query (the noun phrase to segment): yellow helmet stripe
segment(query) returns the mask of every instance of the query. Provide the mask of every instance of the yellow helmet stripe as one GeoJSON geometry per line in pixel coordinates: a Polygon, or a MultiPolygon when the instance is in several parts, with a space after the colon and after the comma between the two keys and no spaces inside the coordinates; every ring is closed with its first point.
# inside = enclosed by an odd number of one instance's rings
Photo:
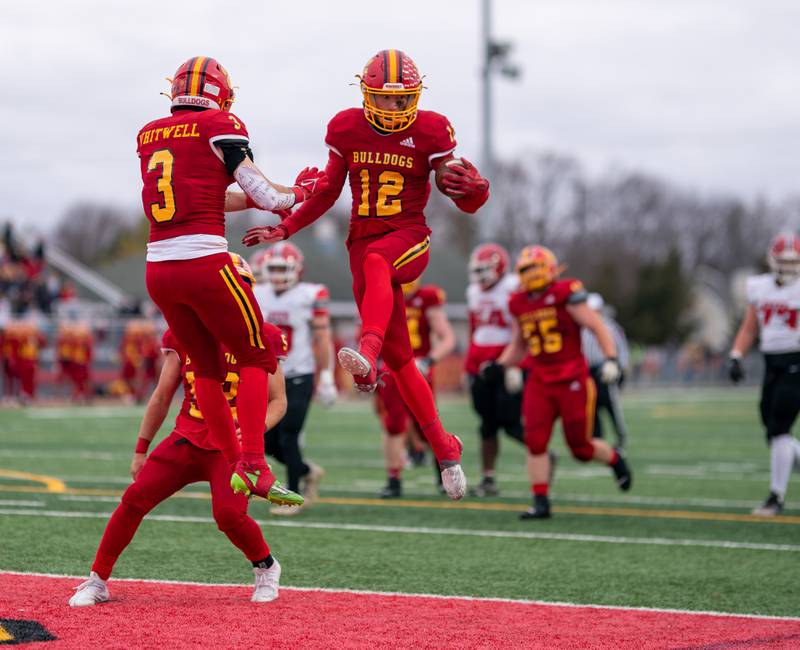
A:
{"type": "Polygon", "coordinates": [[[201,57],[197,57],[190,73],[191,82],[189,94],[190,96],[194,96],[198,95],[201,74],[200,76],[201,68],[207,57],[201,57]]]}
{"type": "Polygon", "coordinates": [[[388,81],[391,83],[395,83],[399,82],[399,58],[397,50],[389,50],[388,53],[389,72],[388,77],[388,81]]]}

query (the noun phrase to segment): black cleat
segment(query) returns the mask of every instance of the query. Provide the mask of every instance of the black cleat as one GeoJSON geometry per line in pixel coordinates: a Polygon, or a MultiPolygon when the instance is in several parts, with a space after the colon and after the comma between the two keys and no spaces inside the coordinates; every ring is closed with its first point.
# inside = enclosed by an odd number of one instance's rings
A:
{"type": "Polygon", "coordinates": [[[399,478],[390,477],[385,487],[381,491],[379,495],[382,499],[394,498],[398,498],[402,496],[401,482],[399,478]]]}
{"type": "Polygon", "coordinates": [[[549,497],[545,495],[534,495],[534,505],[524,512],[520,514],[519,518],[522,520],[535,519],[545,519],[551,517],[549,497]]]}
{"type": "Polygon", "coordinates": [[[623,491],[629,491],[632,485],[632,474],[621,449],[619,448],[615,448],[618,458],[616,462],[612,467],[618,487],[623,491]]]}
{"type": "Polygon", "coordinates": [[[752,512],[753,515],[762,516],[776,516],[782,513],[783,507],[783,502],[778,495],[771,491],[768,497],[762,506],[755,508],[752,512]]]}
{"type": "Polygon", "coordinates": [[[499,490],[494,478],[485,476],[478,485],[470,490],[470,495],[478,497],[497,496],[499,495],[499,490]]]}
{"type": "Polygon", "coordinates": [[[427,460],[426,454],[424,449],[420,450],[413,450],[408,453],[408,457],[413,468],[423,467],[426,464],[427,460]]]}

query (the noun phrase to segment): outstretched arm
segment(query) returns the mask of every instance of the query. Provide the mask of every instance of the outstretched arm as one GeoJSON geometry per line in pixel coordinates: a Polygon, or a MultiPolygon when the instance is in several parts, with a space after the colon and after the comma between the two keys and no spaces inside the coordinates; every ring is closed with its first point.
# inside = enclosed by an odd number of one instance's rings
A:
{"type": "Polygon", "coordinates": [[[347,167],[344,159],[331,150],[324,174],[326,182],[326,187],[322,189],[307,201],[296,211],[276,226],[255,227],[248,230],[242,241],[247,246],[254,246],[260,243],[269,243],[286,239],[298,231],[314,222],[332,207],[340,195],[347,173],[347,167]]]}

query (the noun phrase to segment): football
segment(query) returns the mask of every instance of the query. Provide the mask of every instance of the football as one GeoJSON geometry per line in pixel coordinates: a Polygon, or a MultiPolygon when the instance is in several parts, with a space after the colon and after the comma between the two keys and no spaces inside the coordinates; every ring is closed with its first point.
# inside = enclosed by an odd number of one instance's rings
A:
{"type": "Polygon", "coordinates": [[[459,198],[463,197],[463,193],[455,193],[455,194],[448,192],[446,187],[444,186],[443,181],[444,176],[451,167],[458,166],[464,167],[461,158],[454,158],[441,165],[440,165],[435,174],[435,180],[437,188],[446,196],[453,198],[459,198]]]}

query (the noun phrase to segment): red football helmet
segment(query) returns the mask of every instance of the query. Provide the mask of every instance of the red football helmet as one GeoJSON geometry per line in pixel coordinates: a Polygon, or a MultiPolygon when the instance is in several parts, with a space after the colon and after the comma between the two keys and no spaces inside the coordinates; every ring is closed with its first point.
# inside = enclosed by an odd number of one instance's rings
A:
{"type": "Polygon", "coordinates": [[[772,242],[768,253],[768,264],[775,275],[778,282],[782,284],[791,282],[800,276],[800,237],[793,233],[788,232],[779,234],[772,242]]]}
{"type": "Polygon", "coordinates": [[[399,50],[382,50],[369,60],[360,76],[360,86],[364,99],[363,106],[366,119],[377,128],[386,132],[397,132],[408,128],[416,119],[418,102],[423,86],[417,67],[411,58],[399,50]],[[378,107],[376,100],[378,96],[409,96],[409,100],[404,109],[392,110],[378,107]]]}
{"type": "Polygon", "coordinates": [[[234,100],[234,89],[229,75],[223,66],[213,58],[200,56],[191,58],[180,66],[172,79],[171,96],[173,107],[190,106],[229,110],[234,100]]]}
{"type": "Polygon", "coordinates": [[[564,269],[559,266],[554,253],[544,246],[527,246],[521,251],[516,264],[516,270],[520,278],[520,288],[528,292],[541,291],[554,281],[564,269]]]}
{"type": "Polygon", "coordinates": [[[255,285],[256,280],[250,266],[244,257],[236,253],[230,252],[229,254],[234,267],[240,276],[251,286],[255,285]]]}
{"type": "Polygon", "coordinates": [[[265,274],[276,292],[282,292],[291,288],[299,282],[303,269],[303,255],[299,248],[290,242],[282,241],[267,249],[268,256],[265,261],[265,274]]]}
{"type": "Polygon", "coordinates": [[[479,284],[483,290],[490,288],[500,280],[505,273],[509,265],[509,257],[507,251],[497,243],[485,243],[478,246],[472,251],[469,261],[469,273],[470,281],[479,284]]]}

